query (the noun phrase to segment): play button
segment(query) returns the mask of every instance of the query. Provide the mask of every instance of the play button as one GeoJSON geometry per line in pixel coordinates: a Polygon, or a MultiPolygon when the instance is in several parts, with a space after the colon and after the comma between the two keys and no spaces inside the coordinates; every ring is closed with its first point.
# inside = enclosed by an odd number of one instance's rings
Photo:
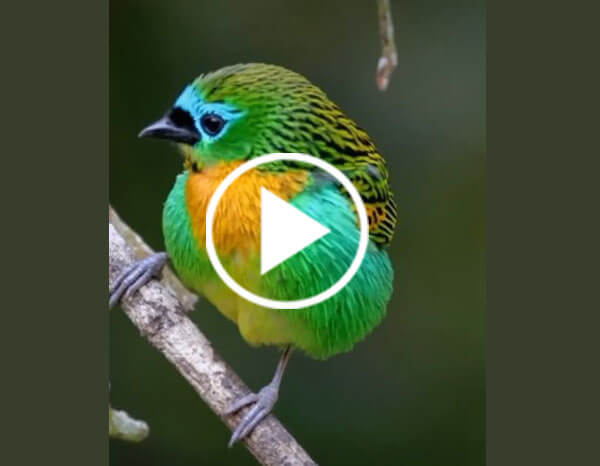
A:
{"type": "MultiPolygon", "coordinates": [[[[253,158],[240,165],[228,174],[215,191],[208,203],[206,217],[206,252],[215,272],[230,289],[241,297],[259,306],[274,309],[301,309],[316,305],[332,297],[346,286],[358,270],[366,253],[369,242],[369,223],[366,209],[359,192],[347,176],[334,166],[323,160],[306,154],[292,153],[274,153],[253,158]],[[360,228],[360,235],[354,258],[344,274],[330,287],[314,295],[292,300],[278,300],[258,295],[243,287],[230,275],[221,262],[213,240],[213,225],[218,204],[229,186],[245,173],[259,166],[280,161],[288,161],[311,165],[326,172],[339,182],[349,195],[355,206],[360,228]]],[[[327,228],[267,190],[261,187],[261,275],[271,270],[295,254],[329,233],[342,234],[335,231],[330,232],[327,228]]]]}
{"type": "Polygon", "coordinates": [[[324,226],[266,189],[261,187],[261,276],[300,251],[329,233],[329,229],[324,226]]]}

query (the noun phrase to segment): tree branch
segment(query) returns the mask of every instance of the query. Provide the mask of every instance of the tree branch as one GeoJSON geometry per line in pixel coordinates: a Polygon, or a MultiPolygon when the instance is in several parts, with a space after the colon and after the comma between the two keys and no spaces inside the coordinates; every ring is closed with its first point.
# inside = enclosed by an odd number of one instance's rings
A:
{"type": "MultiPolygon", "coordinates": [[[[153,280],[132,296],[124,298],[121,303],[122,309],[144,337],[169,360],[199,395],[230,429],[234,428],[249,408],[243,409],[235,415],[224,416],[224,411],[231,402],[248,393],[249,389],[217,353],[210,342],[186,315],[195,300],[195,296],[185,289],[173,273],[165,270],[162,281],[153,280]]],[[[243,442],[261,464],[271,466],[284,464],[293,465],[312,465],[316,464],[304,450],[273,415],[268,415],[243,442]]],[[[151,250],[136,233],[121,221],[113,209],[109,207],[109,280],[113,281],[122,269],[151,250]]]]}
{"type": "Polygon", "coordinates": [[[377,0],[379,23],[382,54],[378,62],[376,74],[376,82],[378,87],[381,91],[385,91],[389,84],[390,77],[397,65],[397,54],[394,36],[394,29],[391,11],[390,0],[377,0]]]}

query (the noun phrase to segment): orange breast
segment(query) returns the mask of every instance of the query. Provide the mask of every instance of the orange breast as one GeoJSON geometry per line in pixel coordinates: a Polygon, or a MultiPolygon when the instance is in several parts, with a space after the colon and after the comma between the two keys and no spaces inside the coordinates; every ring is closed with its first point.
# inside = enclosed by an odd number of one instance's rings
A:
{"type": "MultiPolygon", "coordinates": [[[[260,251],[260,188],[264,187],[285,200],[289,200],[303,190],[309,180],[309,174],[304,170],[288,170],[284,172],[267,172],[253,169],[239,177],[227,190],[221,199],[216,211],[213,232],[215,246],[220,255],[241,254],[247,255],[260,251]]],[[[195,172],[191,172],[186,185],[186,200],[194,234],[202,247],[205,243],[206,229],[206,210],[211,197],[224,178],[243,162],[222,162],[195,172]]]]}

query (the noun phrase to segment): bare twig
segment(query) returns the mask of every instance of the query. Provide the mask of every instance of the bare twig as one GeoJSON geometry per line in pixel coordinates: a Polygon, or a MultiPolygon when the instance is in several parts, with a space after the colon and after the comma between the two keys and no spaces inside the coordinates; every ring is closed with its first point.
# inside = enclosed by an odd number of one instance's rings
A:
{"type": "MultiPolygon", "coordinates": [[[[243,409],[235,415],[225,416],[224,411],[231,402],[248,393],[249,389],[216,352],[209,341],[186,315],[187,309],[185,303],[189,293],[173,274],[168,283],[153,280],[132,296],[122,299],[122,309],[144,337],[169,360],[212,410],[232,430],[249,408],[243,409]]],[[[257,460],[264,465],[311,465],[316,464],[276,418],[271,414],[258,425],[244,443],[257,460]]],[[[109,214],[109,281],[114,280],[120,271],[136,259],[135,250],[148,253],[152,250],[111,210],[109,214]]]]}
{"type": "Polygon", "coordinates": [[[376,82],[378,87],[381,91],[385,91],[389,84],[390,77],[397,65],[397,54],[394,37],[394,29],[391,11],[390,0],[377,0],[381,43],[382,49],[382,54],[378,62],[376,74],[376,82]]]}

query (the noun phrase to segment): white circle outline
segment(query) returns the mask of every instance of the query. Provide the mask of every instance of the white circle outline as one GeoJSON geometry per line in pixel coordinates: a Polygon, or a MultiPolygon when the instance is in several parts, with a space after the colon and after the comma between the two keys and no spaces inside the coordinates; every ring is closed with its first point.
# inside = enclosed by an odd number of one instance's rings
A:
{"type": "Polygon", "coordinates": [[[367,250],[369,238],[369,226],[367,212],[363,201],[359,193],[350,180],[337,168],[321,159],[306,154],[296,153],[271,153],[254,158],[235,168],[221,183],[215,191],[208,204],[206,216],[206,247],[209,259],[217,274],[230,289],[245,299],[259,306],[275,309],[299,309],[315,305],[330,298],[340,291],[353,277],[359,269],[367,250]],[[274,300],[257,295],[242,287],[230,276],[221,263],[216,251],[213,238],[213,224],[217,206],[225,192],[238,177],[257,166],[278,161],[287,160],[306,163],[316,166],[327,172],[343,185],[349,193],[357,209],[360,227],[360,233],[359,244],[352,263],[345,273],[334,285],[318,294],[307,298],[289,301],[274,300]]]}

